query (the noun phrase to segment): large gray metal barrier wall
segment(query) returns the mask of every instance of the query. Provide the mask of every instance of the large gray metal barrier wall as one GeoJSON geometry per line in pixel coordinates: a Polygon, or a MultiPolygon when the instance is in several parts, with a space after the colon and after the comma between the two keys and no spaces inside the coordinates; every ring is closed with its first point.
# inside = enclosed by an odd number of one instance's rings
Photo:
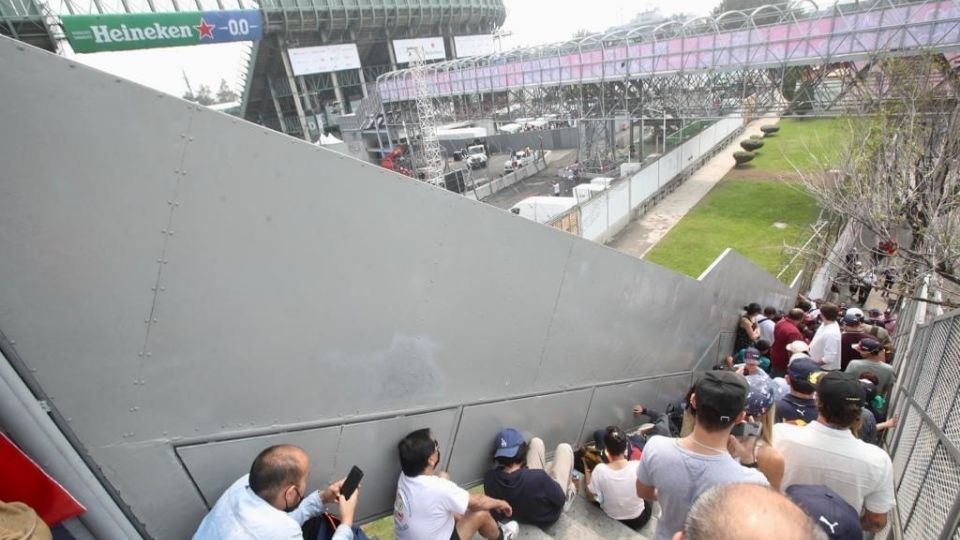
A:
{"type": "Polygon", "coordinates": [[[894,468],[897,502],[888,538],[911,540],[955,540],[960,538],[960,405],[957,397],[960,392],[960,310],[926,321],[925,306],[910,301],[900,313],[895,367],[900,371],[891,409],[899,418],[898,427],[889,442],[894,468]]]}
{"type": "Polygon", "coordinates": [[[273,440],[301,443],[312,456],[312,487],[345,473],[354,462],[367,470],[360,513],[368,517],[391,509],[396,475],[395,443],[403,433],[426,425],[436,430],[457,481],[474,480],[482,472],[493,431],[506,423],[543,434],[549,444],[578,437],[583,430],[627,419],[631,403],[642,399],[659,405],[680,396],[694,369],[747,300],[785,306],[794,292],[742,257],[730,251],[699,281],[491,207],[13,42],[0,37],[0,93],[11,106],[0,108],[0,324],[5,354],[32,387],[47,394],[55,418],[153,538],[187,538],[220,490],[247,468],[254,453],[273,440]]]}

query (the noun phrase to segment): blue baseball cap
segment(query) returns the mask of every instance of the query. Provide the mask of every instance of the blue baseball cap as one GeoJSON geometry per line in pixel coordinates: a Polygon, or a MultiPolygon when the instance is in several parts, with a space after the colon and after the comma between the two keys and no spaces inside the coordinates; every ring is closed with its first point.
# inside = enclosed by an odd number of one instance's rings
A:
{"type": "Polygon", "coordinates": [[[494,457],[505,457],[512,458],[516,456],[521,446],[524,444],[525,440],[522,434],[513,428],[505,428],[497,434],[495,442],[495,449],[494,457]]]}
{"type": "Polygon", "coordinates": [[[775,389],[772,381],[765,373],[746,376],[748,390],[745,409],[750,416],[758,417],[762,415],[773,406],[775,399],[775,389]]]}
{"type": "Polygon", "coordinates": [[[858,511],[827,486],[819,485],[792,485],[786,489],[786,495],[806,513],[826,534],[832,540],[862,540],[863,534],[858,511]]]}
{"type": "Polygon", "coordinates": [[[788,370],[788,375],[795,381],[809,381],[810,376],[823,370],[820,365],[810,358],[806,356],[802,356],[794,359],[789,363],[788,370]]]}

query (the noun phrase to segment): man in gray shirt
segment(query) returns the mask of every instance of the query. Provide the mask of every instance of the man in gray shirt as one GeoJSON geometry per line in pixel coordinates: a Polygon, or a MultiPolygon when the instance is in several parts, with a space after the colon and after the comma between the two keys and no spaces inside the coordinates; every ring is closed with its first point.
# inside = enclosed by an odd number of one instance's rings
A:
{"type": "MultiPolygon", "coordinates": [[[[674,533],[682,529],[687,512],[699,495],[714,486],[733,483],[750,483],[769,485],[766,479],[758,470],[744,467],[728,453],[727,446],[733,427],[745,419],[745,409],[748,386],[744,378],[737,373],[725,371],[712,371],[705,373],[697,383],[689,405],[695,417],[694,429],[688,436],[678,439],[655,436],[646,443],[637,472],[637,495],[648,501],[659,501],[662,511],[657,527],[655,540],[669,540],[674,533]]],[[[741,456],[750,460],[753,456],[741,456]]]]}
{"type": "Polygon", "coordinates": [[[873,372],[878,378],[877,392],[882,395],[887,395],[891,389],[896,376],[894,368],[885,362],[885,350],[879,340],[864,338],[857,344],[853,345],[853,349],[857,350],[863,359],[850,361],[845,371],[852,374],[858,379],[863,372],[873,372]]]}

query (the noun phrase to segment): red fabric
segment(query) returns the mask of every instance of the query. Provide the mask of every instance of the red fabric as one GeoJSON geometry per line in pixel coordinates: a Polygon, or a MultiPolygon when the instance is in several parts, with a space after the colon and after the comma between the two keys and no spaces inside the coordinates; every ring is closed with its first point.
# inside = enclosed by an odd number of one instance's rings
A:
{"type": "Polygon", "coordinates": [[[794,322],[787,318],[784,318],[777,322],[774,328],[774,341],[770,352],[771,366],[784,371],[788,368],[789,360],[792,353],[786,350],[786,346],[793,342],[798,340],[805,341],[804,337],[794,322]]]}
{"type": "Polygon", "coordinates": [[[0,501],[11,502],[22,502],[33,508],[48,526],[52,526],[83,513],[87,510],[75,499],[55,480],[46,473],[28,456],[24,453],[8,438],[0,432],[0,501]]]}

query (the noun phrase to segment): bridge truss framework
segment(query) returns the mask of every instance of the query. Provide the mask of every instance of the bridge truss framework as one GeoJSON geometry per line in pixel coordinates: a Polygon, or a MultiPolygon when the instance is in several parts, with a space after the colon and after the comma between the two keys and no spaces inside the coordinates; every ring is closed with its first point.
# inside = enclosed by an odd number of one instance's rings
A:
{"type": "MultiPolygon", "coordinates": [[[[854,4],[836,4],[825,10],[808,0],[799,4],[762,6],[750,12],[732,11],[719,16],[616,29],[576,40],[479,57],[432,64],[425,76],[442,121],[491,120],[503,122],[548,116],[576,121],[581,124],[581,162],[616,162],[615,131],[626,124],[665,125],[660,140],[680,130],[693,119],[716,118],[732,114],[750,118],[770,111],[781,114],[836,115],[884,98],[890,86],[884,67],[885,58],[933,54],[938,59],[914,75],[928,79],[951,99],[958,93],[957,72],[960,44],[960,3],[954,0],[884,1],[854,4]]],[[[415,90],[410,70],[400,70],[379,76],[377,86],[387,127],[416,124],[415,90]]]]}

